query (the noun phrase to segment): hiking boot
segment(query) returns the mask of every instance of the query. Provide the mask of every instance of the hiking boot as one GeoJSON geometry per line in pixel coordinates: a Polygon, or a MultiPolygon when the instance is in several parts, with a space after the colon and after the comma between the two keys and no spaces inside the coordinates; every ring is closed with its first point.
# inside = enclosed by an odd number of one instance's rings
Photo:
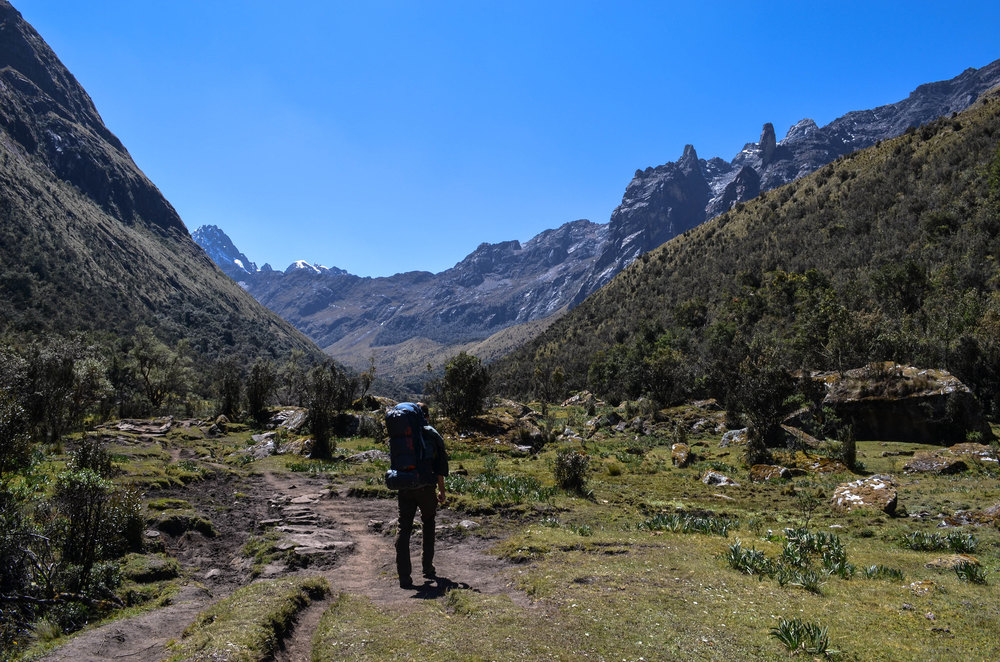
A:
{"type": "Polygon", "coordinates": [[[431,567],[423,569],[423,577],[429,579],[433,579],[437,577],[436,571],[434,567],[430,566],[431,567]]]}
{"type": "Polygon", "coordinates": [[[416,588],[411,578],[407,577],[401,577],[399,581],[400,588],[407,589],[416,588]]]}

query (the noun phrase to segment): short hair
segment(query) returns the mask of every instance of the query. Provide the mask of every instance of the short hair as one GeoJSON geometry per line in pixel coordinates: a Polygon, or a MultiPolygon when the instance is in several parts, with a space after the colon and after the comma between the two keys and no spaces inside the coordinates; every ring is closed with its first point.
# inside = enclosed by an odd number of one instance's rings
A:
{"type": "Polygon", "coordinates": [[[429,409],[427,404],[423,402],[418,402],[417,405],[421,410],[426,419],[429,415],[429,409]]]}

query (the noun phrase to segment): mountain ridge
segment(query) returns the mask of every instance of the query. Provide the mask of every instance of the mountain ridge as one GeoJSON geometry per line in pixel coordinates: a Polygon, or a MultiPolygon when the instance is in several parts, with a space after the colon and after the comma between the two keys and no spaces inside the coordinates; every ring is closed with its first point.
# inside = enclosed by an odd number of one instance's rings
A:
{"type": "Polygon", "coordinates": [[[296,348],[319,359],[318,349],[299,332],[260,305],[223,274],[191,238],[176,211],[134,162],[126,149],[102,121],[90,97],[45,42],[8,1],[0,0],[0,295],[0,332],[37,336],[40,332],[65,333],[83,331],[128,334],[141,324],[152,328],[166,340],[189,339],[195,351],[211,355],[238,350],[250,356],[262,353],[276,355],[296,348]]]}

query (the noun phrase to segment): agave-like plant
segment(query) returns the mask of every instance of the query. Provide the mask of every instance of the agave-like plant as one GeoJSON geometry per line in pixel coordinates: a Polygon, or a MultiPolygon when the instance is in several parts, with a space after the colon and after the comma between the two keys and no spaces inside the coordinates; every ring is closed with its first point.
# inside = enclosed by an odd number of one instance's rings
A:
{"type": "Polygon", "coordinates": [[[811,622],[805,622],[798,618],[790,620],[780,619],[778,626],[770,628],[770,635],[775,638],[785,646],[788,651],[793,653],[800,651],[811,654],[828,655],[836,652],[829,648],[829,637],[827,628],[811,622]]]}
{"type": "Polygon", "coordinates": [[[987,585],[986,572],[979,564],[965,561],[956,565],[954,568],[956,574],[961,581],[982,585],[987,585]]]}

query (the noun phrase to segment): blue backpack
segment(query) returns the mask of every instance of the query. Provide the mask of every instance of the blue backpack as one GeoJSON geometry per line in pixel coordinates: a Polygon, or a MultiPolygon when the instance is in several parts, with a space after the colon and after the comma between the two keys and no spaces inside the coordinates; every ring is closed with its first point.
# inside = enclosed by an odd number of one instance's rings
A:
{"type": "Polygon", "coordinates": [[[436,483],[433,465],[435,453],[433,445],[426,442],[422,434],[422,429],[425,422],[420,407],[414,403],[404,402],[386,411],[385,422],[389,437],[390,468],[386,473],[385,480],[387,488],[395,490],[411,489],[436,483]]]}

